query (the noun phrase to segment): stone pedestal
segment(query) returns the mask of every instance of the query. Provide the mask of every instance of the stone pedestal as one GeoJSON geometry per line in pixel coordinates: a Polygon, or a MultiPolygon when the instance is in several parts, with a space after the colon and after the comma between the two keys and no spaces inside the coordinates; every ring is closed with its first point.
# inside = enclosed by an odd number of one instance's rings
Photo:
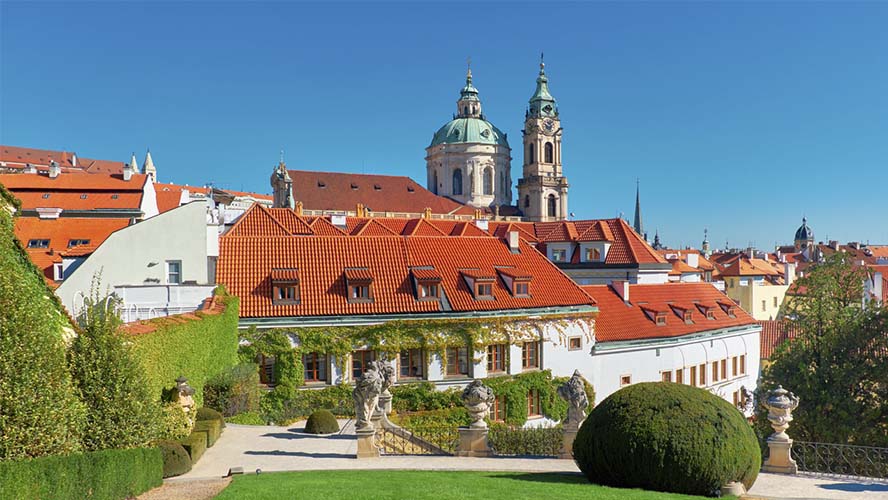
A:
{"type": "Polygon", "coordinates": [[[563,434],[563,443],[561,453],[559,458],[564,459],[574,459],[572,451],[574,442],[578,431],[575,429],[564,429],[563,434]]]}
{"type": "Polygon", "coordinates": [[[791,456],[792,439],[787,438],[783,439],[773,436],[767,439],[769,450],[769,456],[762,467],[762,471],[772,473],[795,474],[799,471],[797,464],[791,456]]]}
{"type": "Polygon", "coordinates": [[[462,457],[490,457],[493,453],[488,442],[488,428],[483,428],[459,427],[459,444],[455,455],[462,457]]]}
{"type": "Polygon", "coordinates": [[[731,482],[721,487],[720,491],[722,496],[735,496],[739,498],[747,493],[745,486],[739,482],[731,482]]]}
{"type": "Polygon", "coordinates": [[[376,431],[372,429],[367,430],[360,430],[356,431],[357,439],[357,451],[356,456],[358,459],[373,458],[378,458],[380,455],[379,449],[376,443],[376,431]]]}

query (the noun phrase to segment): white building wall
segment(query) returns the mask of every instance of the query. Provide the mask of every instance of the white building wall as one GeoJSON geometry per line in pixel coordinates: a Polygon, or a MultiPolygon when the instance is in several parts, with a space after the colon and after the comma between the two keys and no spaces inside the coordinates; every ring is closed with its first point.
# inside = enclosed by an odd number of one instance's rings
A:
{"type": "MultiPolygon", "coordinates": [[[[124,286],[167,285],[167,261],[181,261],[181,281],[204,285],[208,285],[208,271],[206,218],[207,206],[205,202],[194,202],[177,208],[117,231],[109,236],[99,247],[74,270],[56,290],[57,295],[71,314],[75,315],[82,306],[84,297],[89,297],[93,275],[100,274],[102,291],[124,286]]],[[[125,308],[131,306],[131,302],[123,304],[125,308]]]]}

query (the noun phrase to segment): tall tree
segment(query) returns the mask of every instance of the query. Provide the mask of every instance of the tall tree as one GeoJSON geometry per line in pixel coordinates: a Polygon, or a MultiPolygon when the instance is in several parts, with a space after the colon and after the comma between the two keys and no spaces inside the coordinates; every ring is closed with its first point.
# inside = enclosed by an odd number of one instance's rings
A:
{"type": "MultiPolygon", "coordinates": [[[[796,294],[790,298],[784,312],[789,324],[798,328],[799,334],[795,339],[778,346],[769,366],[763,371],[759,386],[764,392],[780,384],[800,397],[799,407],[794,411],[790,434],[797,439],[820,442],[888,446],[888,308],[864,297],[864,280],[870,278],[867,268],[854,265],[846,254],[836,253],[811,269],[809,274],[799,279],[795,288],[796,294]]],[[[767,429],[763,411],[759,416],[762,430],[767,429]]]]}

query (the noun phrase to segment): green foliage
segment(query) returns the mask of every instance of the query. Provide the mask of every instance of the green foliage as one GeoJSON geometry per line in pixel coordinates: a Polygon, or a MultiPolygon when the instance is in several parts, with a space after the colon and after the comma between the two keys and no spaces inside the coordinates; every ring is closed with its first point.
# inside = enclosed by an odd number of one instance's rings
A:
{"type": "Polygon", "coordinates": [[[74,452],[80,450],[80,438],[85,409],[77,397],[66,362],[63,329],[70,325],[54,294],[46,286],[42,272],[36,269],[13,233],[13,221],[4,203],[0,203],[0,460],[16,459],[74,452]]]}
{"type": "Polygon", "coordinates": [[[144,383],[144,372],[132,355],[129,347],[118,330],[121,323],[116,313],[117,302],[112,297],[102,298],[98,288],[98,278],[94,278],[92,295],[85,302],[84,308],[78,319],[81,332],[73,341],[68,353],[70,369],[81,399],[86,404],[87,410],[83,441],[84,448],[91,451],[112,448],[127,448],[144,446],[157,437],[160,423],[160,406],[148,391],[144,383]]]}
{"type": "Polygon", "coordinates": [[[52,456],[15,461],[0,461],[0,498],[46,500],[67,499],[114,500],[133,497],[162,484],[163,468],[162,451],[156,448],[134,448],[130,449],[104,450],[79,454],[52,456]]]}
{"type": "Polygon", "coordinates": [[[617,487],[634,487],[652,490],[701,495],[715,495],[721,486],[733,481],[739,481],[750,489],[761,466],[761,455],[755,435],[741,413],[728,402],[702,389],[679,384],[652,382],[627,386],[606,398],[590,413],[578,432],[573,448],[575,460],[590,482],[617,487]]]}
{"type": "Polygon", "coordinates": [[[304,432],[311,434],[332,434],[339,431],[339,426],[335,416],[330,411],[321,409],[314,412],[310,415],[306,422],[304,432]]]}
{"type": "Polygon", "coordinates": [[[435,384],[431,382],[423,381],[393,386],[390,390],[393,396],[392,400],[393,410],[400,412],[410,412],[462,407],[461,395],[462,389],[454,387],[441,391],[437,390],[435,384]]]}
{"type": "Polygon", "coordinates": [[[288,425],[294,421],[307,416],[317,409],[326,409],[339,416],[354,416],[354,403],[352,397],[353,387],[347,384],[325,387],[321,389],[311,389],[299,390],[290,385],[283,384],[276,387],[263,395],[260,403],[262,415],[265,420],[280,425],[288,425]]]}
{"type": "Polygon", "coordinates": [[[129,338],[137,357],[145,368],[148,388],[152,396],[159,399],[164,389],[172,387],[179,376],[185,376],[195,390],[194,399],[198,405],[203,404],[203,387],[208,379],[237,364],[238,326],[238,299],[225,293],[224,288],[220,287],[216,289],[216,298],[222,302],[225,310],[217,315],[198,311],[194,313],[200,319],[194,320],[183,320],[172,317],[150,320],[158,328],[150,333],[134,335],[129,338]]]}
{"type": "Polygon", "coordinates": [[[243,425],[266,425],[266,422],[261,416],[258,412],[246,412],[230,417],[226,417],[226,422],[229,423],[243,425]]]}
{"type": "MultiPolygon", "coordinates": [[[[888,307],[870,303],[863,309],[863,281],[868,278],[867,269],[853,266],[851,259],[842,253],[836,253],[810,269],[809,273],[796,282],[805,295],[794,296],[785,309],[787,326],[799,330],[796,339],[778,346],[768,366],[763,369],[760,381],[758,399],[763,400],[778,384],[800,396],[799,406],[793,413],[794,420],[789,432],[793,438],[806,441],[877,446],[888,446],[888,330],[888,307]]],[[[766,419],[767,411],[759,407],[756,421],[757,429],[762,436],[770,435],[772,431],[766,419]]]]}
{"type": "Polygon", "coordinates": [[[194,432],[204,432],[207,436],[207,447],[212,447],[218,439],[222,432],[222,426],[224,422],[223,420],[200,420],[195,423],[194,428],[194,432]]]}
{"type": "Polygon", "coordinates": [[[455,429],[462,426],[467,426],[472,422],[467,410],[463,406],[450,408],[419,411],[415,411],[407,413],[392,413],[389,418],[398,425],[408,430],[437,429],[455,429]]]}
{"type": "Polygon", "coordinates": [[[197,462],[206,450],[208,441],[207,433],[200,431],[194,431],[186,438],[180,441],[180,443],[190,456],[192,464],[197,463],[197,462]]]}
{"type": "Polygon", "coordinates": [[[171,402],[162,404],[161,411],[160,425],[158,435],[160,439],[169,440],[178,440],[188,436],[192,432],[193,422],[186,411],[179,403],[171,402]]]}
{"type": "Polygon", "coordinates": [[[192,467],[192,462],[187,452],[179,442],[168,440],[161,440],[156,443],[157,447],[161,450],[163,462],[163,478],[178,476],[190,471],[192,467]]]}
{"type": "Polygon", "coordinates": [[[552,427],[528,428],[514,428],[501,424],[494,424],[490,426],[488,437],[491,446],[497,455],[556,456],[560,455],[563,446],[564,434],[563,430],[560,426],[552,427]]]}
{"type": "Polygon", "coordinates": [[[197,410],[195,417],[197,421],[214,420],[221,422],[224,428],[224,418],[222,414],[216,410],[211,408],[206,407],[202,407],[197,410]]]}
{"type": "Polygon", "coordinates": [[[254,363],[242,363],[223,371],[207,381],[204,387],[204,406],[215,409],[227,416],[232,416],[244,412],[254,412],[259,410],[259,381],[258,366],[254,363]]]}

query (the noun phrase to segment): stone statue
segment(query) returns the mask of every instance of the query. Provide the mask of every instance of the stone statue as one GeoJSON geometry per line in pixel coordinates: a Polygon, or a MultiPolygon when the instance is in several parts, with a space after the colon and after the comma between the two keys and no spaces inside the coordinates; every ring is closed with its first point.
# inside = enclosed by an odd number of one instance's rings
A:
{"type": "Polygon", "coordinates": [[[559,396],[568,402],[568,412],[566,420],[564,422],[564,428],[568,430],[577,430],[585,417],[585,410],[589,405],[584,382],[579,370],[575,370],[570,379],[563,385],[559,387],[557,391],[559,396]]]}
{"type": "Polygon", "coordinates": [[[175,380],[177,384],[176,388],[178,395],[178,402],[187,413],[194,409],[195,403],[193,397],[195,391],[187,382],[187,378],[181,376],[175,380]]]}
{"type": "Polygon", "coordinates": [[[778,385],[777,389],[771,391],[767,400],[762,404],[769,411],[768,418],[775,433],[769,439],[773,438],[776,440],[785,441],[789,438],[785,432],[792,420],[792,411],[799,405],[799,399],[791,392],[786,391],[782,386],[778,385]]]}
{"type": "Polygon", "coordinates": [[[755,404],[755,397],[754,392],[748,389],[744,386],[741,386],[740,391],[742,395],[742,402],[739,406],[741,410],[746,414],[751,414],[754,408],[755,404]]]}
{"type": "Polygon", "coordinates": [[[394,368],[382,361],[372,361],[369,365],[360,379],[356,382],[356,386],[353,392],[356,414],[356,431],[372,431],[374,427],[371,420],[377,408],[380,395],[393,385],[394,378],[394,368]]]}
{"type": "Polygon", "coordinates": [[[472,422],[469,428],[478,429],[487,429],[489,425],[483,420],[489,415],[491,406],[495,400],[495,396],[492,389],[483,384],[480,380],[475,380],[466,387],[461,396],[462,400],[470,415],[472,422]]]}

